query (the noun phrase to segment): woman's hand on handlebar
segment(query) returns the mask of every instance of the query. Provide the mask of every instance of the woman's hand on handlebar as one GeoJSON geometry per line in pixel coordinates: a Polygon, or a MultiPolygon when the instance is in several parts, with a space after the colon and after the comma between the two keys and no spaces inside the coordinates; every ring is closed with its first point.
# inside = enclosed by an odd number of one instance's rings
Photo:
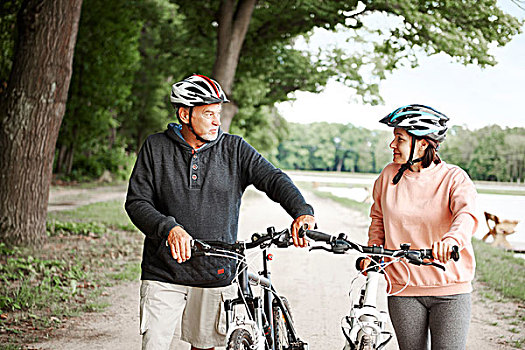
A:
{"type": "Polygon", "coordinates": [[[167,242],[170,248],[173,259],[177,260],[178,264],[184,262],[191,257],[191,237],[185,230],[182,226],[176,226],[170,230],[167,240],[167,242]]]}
{"type": "Polygon", "coordinates": [[[293,221],[292,225],[291,230],[294,246],[299,247],[305,247],[309,244],[305,237],[298,237],[299,228],[304,227],[304,223],[308,225],[308,229],[315,229],[315,218],[310,215],[303,215],[298,217],[293,221]]]}
{"type": "Polygon", "coordinates": [[[356,262],[356,268],[363,273],[364,276],[367,276],[367,270],[370,265],[372,261],[370,258],[365,257],[358,259],[356,262]]]}
{"type": "Polygon", "coordinates": [[[451,257],[454,245],[450,243],[442,241],[437,241],[432,244],[432,254],[434,258],[444,264],[449,260],[451,259],[451,257]]]}

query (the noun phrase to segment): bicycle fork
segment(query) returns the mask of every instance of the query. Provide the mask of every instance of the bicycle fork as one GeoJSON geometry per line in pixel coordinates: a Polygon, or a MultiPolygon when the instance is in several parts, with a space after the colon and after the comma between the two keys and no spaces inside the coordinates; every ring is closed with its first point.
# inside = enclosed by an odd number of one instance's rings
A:
{"type": "Polygon", "coordinates": [[[379,286],[379,282],[382,277],[380,272],[375,271],[368,271],[365,287],[361,291],[359,303],[353,306],[350,311],[350,315],[346,317],[345,321],[351,329],[346,333],[343,327],[343,332],[347,340],[344,350],[351,350],[356,349],[357,345],[363,342],[370,343],[374,349],[382,349],[392,337],[391,333],[385,330],[385,326],[388,321],[388,316],[386,312],[378,310],[376,306],[377,302],[377,293],[379,286]]]}
{"type": "Polygon", "coordinates": [[[273,349],[272,304],[271,283],[269,269],[266,260],[267,252],[264,248],[263,255],[265,258],[263,265],[263,270],[258,274],[253,273],[242,268],[239,278],[239,294],[237,298],[232,300],[225,300],[225,305],[227,328],[227,340],[233,331],[240,328],[245,329],[250,333],[253,338],[256,350],[267,350],[266,344],[271,349],[273,349]],[[264,298],[258,297],[254,297],[250,285],[250,281],[265,288],[264,298]],[[234,309],[236,305],[245,305],[246,309],[247,315],[235,315],[234,309]]]}
{"type": "Polygon", "coordinates": [[[254,350],[266,350],[266,339],[263,332],[264,318],[261,298],[255,297],[249,301],[251,307],[247,311],[251,313],[253,317],[246,317],[246,315],[240,316],[234,316],[234,307],[238,304],[244,304],[246,301],[239,298],[225,301],[225,305],[227,328],[227,339],[230,339],[231,334],[237,329],[245,329],[250,334],[255,345],[254,350]]]}

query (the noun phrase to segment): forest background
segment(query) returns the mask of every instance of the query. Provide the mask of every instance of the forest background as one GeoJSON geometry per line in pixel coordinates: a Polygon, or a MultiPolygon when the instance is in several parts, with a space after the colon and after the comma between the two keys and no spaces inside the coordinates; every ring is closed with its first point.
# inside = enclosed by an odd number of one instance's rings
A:
{"type": "MultiPolygon", "coordinates": [[[[177,120],[168,98],[171,84],[194,72],[210,75],[214,57],[214,30],[206,32],[204,26],[190,27],[186,24],[200,14],[211,28],[218,26],[213,20],[218,2],[209,2],[202,8],[190,6],[183,1],[154,0],[140,1],[118,1],[84,0],[73,64],[73,71],[66,110],[57,143],[53,168],[57,178],[68,181],[85,181],[99,178],[107,170],[121,180],[127,177],[138,150],[147,135],[164,130],[167,124],[177,120]]],[[[339,73],[340,65],[372,65],[372,53],[368,62],[363,57],[342,62],[346,54],[341,52],[320,52],[317,56],[293,48],[294,36],[282,35],[270,48],[246,43],[248,54],[241,58],[233,97],[240,108],[228,131],[242,136],[277,166],[286,169],[323,170],[378,173],[391,160],[391,153],[387,146],[392,134],[382,131],[365,129],[348,124],[323,123],[321,115],[318,123],[304,125],[287,122],[274,107],[274,103],[293,99],[294,90],[320,91],[329,78],[339,73]],[[267,53],[262,57],[258,54],[262,49],[267,53]]],[[[525,174],[525,128],[503,128],[494,125],[471,131],[465,126],[454,126],[441,150],[442,159],[463,167],[474,180],[508,181],[523,182],[525,174]]],[[[0,79],[5,87],[9,74],[16,17],[21,1],[8,1],[4,6],[2,20],[2,62],[0,79]]],[[[355,88],[365,101],[373,104],[381,101],[376,84],[365,82],[366,77],[344,77],[343,80],[353,78],[361,84],[355,88]]],[[[390,64],[403,65],[401,57],[392,58],[390,64]]],[[[341,24],[335,24],[333,30],[350,30],[341,24]]],[[[385,71],[395,67],[380,67],[385,71]]],[[[259,32],[266,28],[260,24],[259,32]]],[[[264,21],[263,16],[254,20],[264,21]]],[[[482,64],[492,63],[477,60],[482,64]]]]}
{"type": "MultiPolygon", "coordinates": [[[[81,7],[70,81],[63,119],[52,125],[59,130],[55,148],[53,135],[44,137],[52,149],[53,179],[69,182],[98,179],[109,172],[113,179],[127,179],[142,142],[149,134],[164,130],[169,122],[176,121],[175,112],[168,102],[171,84],[195,72],[213,76],[221,83],[232,102],[223,107],[223,130],[242,136],[279,168],[293,169],[378,173],[392,159],[388,144],[392,137],[390,132],[363,128],[350,124],[326,123],[321,115],[318,122],[310,124],[289,123],[279,113],[275,103],[292,100],[296,91],[321,92],[329,80],[335,80],[353,89],[356,98],[365,104],[376,105],[382,102],[379,90],[380,82],[391,72],[402,67],[417,67],[419,54],[446,54],[459,64],[487,67],[497,64],[489,49],[505,45],[522,30],[522,21],[502,11],[494,0],[435,1],[409,0],[385,1],[282,1],[228,0],[195,2],[188,0],[75,0],[81,7]],[[299,48],[294,44],[299,38],[307,40],[316,28],[347,34],[347,44],[344,48],[330,47],[313,52],[299,48]],[[394,27],[368,28],[363,20],[374,12],[399,19],[394,27]]],[[[23,21],[24,16],[46,15],[43,5],[51,2],[8,0],[2,2],[0,17],[0,87],[2,127],[0,145],[10,151],[2,153],[3,171],[0,204],[9,202],[9,193],[18,193],[26,185],[13,182],[20,177],[12,169],[19,164],[22,173],[31,173],[32,165],[47,159],[39,160],[39,138],[28,132],[31,147],[10,148],[17,133],[12,128],[41,130],[51,128],[45,118],[35,126],[30,126],[30,117],[19,116],[18,124],[12,122],[14,114],[4,107],[17,95],[10,89],[23,37],[31,33],[32,23],[23,21]]],[[[503,128],[495,124],[474,130],[464,126],[453,126],[440,151],[442,158],[465,169],[474,180],[523,182],[525,175],[525,129],[521,127],[503,128]]],[[[8,212],[13,207],[6,204],[6,217],[0,221],[3,234],[15,227],[14,241],[25,241],[30,225],[22,224],[24,218],[12,218],[8,212]]],[[[37,231],[44,235],[45,214],[30,219],[41,223],[37,231]]],[[[35,190],[46,198],[48,189],[44,186],[35,190]]],[[[38,69],[30,78],[39,83],[38,69]]],[[[508,0],[518,7],[524,6],[522,1],[508,0]]],[[[14,212],[33,212],[26,208],[15,208],[14,212]]],[[[49,22],[57,18],[50,12],[49,22]]]]}

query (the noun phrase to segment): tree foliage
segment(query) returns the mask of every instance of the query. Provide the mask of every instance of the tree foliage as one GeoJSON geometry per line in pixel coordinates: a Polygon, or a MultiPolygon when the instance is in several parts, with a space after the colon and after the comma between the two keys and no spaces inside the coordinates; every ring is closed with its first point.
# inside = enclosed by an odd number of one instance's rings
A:
{"type": "Polygon", "coordinates": [[[15,36],[17,35],[16,24],[17,16],[22,4],[22,0],[5,0],[0,5],[0,95],[6,88],[12,66],[13,53],[15,42],[15,36]]]}
{"type": "Polygon", "coordinates": [[[143,21],[139,43],[139,49],[140,57],[139,68],[135,73],[132,84],[131,97],[131,109],[122,117],[119,131],[128,141],[128,149],[137,152],[145,139],[149,134],[163,130],[169,121],[173,121],[176,117],[168,98],[171,83],[184,78],[185,53],[180,51],[181,47],[181,36],[185,36],[181,17],[178,11],[178,6],[165,0],[147,0],[141,6],[141,17],[143,21]]]}
{"type": "MultiPolygon", "coordinates": [[[[276,154],[268,153],[278,166],[287,169],[339,171],[379,173],[385,165],[392,161],[392,154],[389,144],[393,137],[391,132],[365,129],[349,125],[322,122],[309,124],[290,124],[288,137],[281,141],[276,154]]],[[[446,141],[440,146],[439,155],[443,161],[460,166],[475,180],[521,182],[525,181],[525,128],[504,128],[494,125],[475,130],[470,130],[460,126],[455,126],[450,129],[446,141]]]]}
{"type": "Polygon", "coordinates": [[[315,170],[359,172],[377,173],[389,162],[391,153],[388,148],[388,141],[391,136],[390,132],[365,129],[348,124],[319,122],[310,124],[290,124],[290,132],[287,138],[279,144],[277,156],[275,156],[276,164],[281,167],[287,169],[315,170]]]}
{"type": "MultiPolygon", "coordinates": [[[[519,22],[496,7],[494,0],[466,1],[463,7],[450,2],[408,1],[368,1],[363,8],[355,1],[282,1],[268,0],[257,2],[239,56],[230,97],[238,112],[231,125],[230,131],[244,136],[259,150],[275,156],[277,146],[287,136],[287,123],[273,107],[275,103],[293,99],[294,90],[320,92],[330,79],[336,79],[352,87],[365,103],[380,103],[378,83],[388,72],[407,64],[416,66],[418,53],[434,54],[444,52],[464,64],[473,63],[483,66],[495,63],[488,51],[488,45],[503,45],[518,31],[519,22]],[[347,40],[344,45],[315,51],[306,50],[295,45],[298,36],[310,36],[315,28],[345,33],[347,40]],[[373,16],[382,18],[385,24],[378,27],[370,23],[373,16]]],[[[176,119],[167,98],[171,84],[194,72],[210,75],[218,58],[218,27],[221,22],[221,0],[200,2],[198,7],[191,0],[149,0],[133,4],[139,13],[135,13],[142,25],[138,42],[139,61],[129,93],[123,100],[131,107],[113,113],[111,130],[117,128],[117,136],[128,145],[127,149],[136,151],[149,133],[162,130],[167,121],[176,119]]],[[[112,133],[93,138],[93,143],[100,146],[112,133]]],[[[113,12],[130,11],[130,5],[120,4],[125,10],[114,8],[113,12]]],[[[242,5],[240,0],[233,2],[237,9],[242,5]]],[[[106,35],[109,39],[114,32],[108,31],[106,35]]],[[[356,160],[353,168],[360,168],[356,160]]],[[[79,161],[77,168],[85,165],[79,161]]],[[[91,147],[79,147],[85,150],[91,147]]]]}
{"type": "MultiPolygon", "coordinates": [[[[376,104],[381,102],[379,83],[390,72],[404,65],[416,66],[421,54],[445,53],[462,64],[492,65],[496,63],[488,48],[507,43],[519,30],[521,22],[497,8],[495,0],[430,1],[418,0],[321,1],[313,0],[261,0],[256,2],[244,38],[234,38],[242,41],[237,61],[228,79],[233,79],[230,98],[237,113],[229,130],[245,137],[257,148],[274,157],[290,129],[274,107],[275,103],[293,99],[295,90],[318,92],[333,78],[355,89],[356,96],[366,103],[376,104]],[[320,49],[307,49],[296,44],[299,38],[309,38],[316,29],[335,33],[346,38],[344,43],[320,49]]],[[[218,38],[221,25],[235,25],[224,19],[239,20],[241,5],[251,4],[251,0],[214,0],[198,2],[187,0],[143,0],[103,2],[99,0],[86,0],[83,8],[78,44],[75,52],[74,73],[67,109],[58,144],[56,171],[76,176],[99,176],[104,169],[125,173],[122,167],[129,161],[127,153],[137,151],[147,134],[164,129],[166,123],[175,119],[168,97],[171,84],[192,73],[211,74],[218,69],[219,56],[225,49],[218,38]],[[230,13],[220,12],[229,6],[230,13]]],[[[11,56],[17,34],[15,18],[23,0],[7,0],[2,3],[0,18],[0,56],[0,83],[5,84],[11,65],[11,56]]],[[[340,156],[346,160],[338,165],[341,169],[362,167],[356,159],[351,166],[349,156],[340,156]]]]}
{"type": "MultiPolygon", "coordinates": [[[[233,102],[243,104],[238,85],[246,78],[257,77],[262,90],[267,90],[265,101],[268,105],[291,98],[290,93],[299,90],[317,92],[326,84],[328,78],[333,77],[356,89],[356,93],[366,102],[375,104],[380,102],[378,83],[388,72],[407,64],[417,65],[417,53],[422,52],[429,54],[445,53],[464,64],[495,65],[494,57],[488,52],[490,45],[505,45],[519,30],[521,22],[497,8],[495,0],[434,1],[413,0],[363,1],[364,6],[358,5],[358,1],[299,1],[268,0],[257,2],[240,56],[232,92],[233,102]],[[343,46],[325,49],[318,53],[298,52],[293,43],[298,36],[311,34],[314,27],[347,33],[347,41],[343,46]],[[380,16],[381,26],[370,25],[368,19],[373,16],[380,16]]],[[[216,37],[221,14],[219,10],[222,0],[210,1],[194,7],[191,0],[171,0],[179,5],[185,17],[185,24],[194,50],[204,52],[210,68],[204,70],[209,72],[213,63],[209,58],[214,56],[218,50],[216,37]]]]}
{"type": "MultiPolygon", "coordinates": [[[[57,153],[56,172],[70,174],[74,165],[78,172],[99,176],[105,168],[115,172],[119,164],[112,164],[113,155],[108,158],[107,153],[111,148],[122,149],[122,143],[115,130],[120,124],[120,120],[131,108],[130,96],[135,72],[139,67],[139,41],[141,25],[136,1],[119,0],[108,2],[101,0],[86,0],[83,7],[74,59],[72,81],[66,111],[57,144],[57,153]]],[[[115,153],[123,153],[117,149],[115,153]]],[[[122,160],[117,155],[117,161],[122,160]]]]}
{"type": "Polygon", "coordinates": [[[451,130],[451,134],[443,145],[441,152],[443,158],[448,161],[458,165],[467,171],[472,178],[477,180],[500,181],[523,182],[525,179],[525,128],[511,128],[503,129],[499,126],[494,125],[471,131],[462,127],[456,127],[451,130]]]}

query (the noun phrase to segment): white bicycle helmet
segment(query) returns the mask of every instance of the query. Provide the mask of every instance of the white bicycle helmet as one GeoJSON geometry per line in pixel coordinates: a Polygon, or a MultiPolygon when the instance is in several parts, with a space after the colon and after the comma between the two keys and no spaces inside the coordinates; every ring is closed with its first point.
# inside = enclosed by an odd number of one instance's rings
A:
{"type": "Polygon", "coordinates": [[[391,127],[397,127],[405,129],[409,133],[416,136],[427,137],[439,143],[444,141],[446,136],[447,128],[446,123],[449,119],[447,116],[430,107],[417,104],[412,104],[397,109],[379,121],[391,127]]]}
{"type": "Polygon", "coordinates": [[[195,74],[177,83],[173,84],[170,97],[170,101],[176,110],[180,106],[189,107],[193,107],[203,105],[219,103],[226,103],[230,102],[218,82],[212,79],[202,75],[195,74]]]}

